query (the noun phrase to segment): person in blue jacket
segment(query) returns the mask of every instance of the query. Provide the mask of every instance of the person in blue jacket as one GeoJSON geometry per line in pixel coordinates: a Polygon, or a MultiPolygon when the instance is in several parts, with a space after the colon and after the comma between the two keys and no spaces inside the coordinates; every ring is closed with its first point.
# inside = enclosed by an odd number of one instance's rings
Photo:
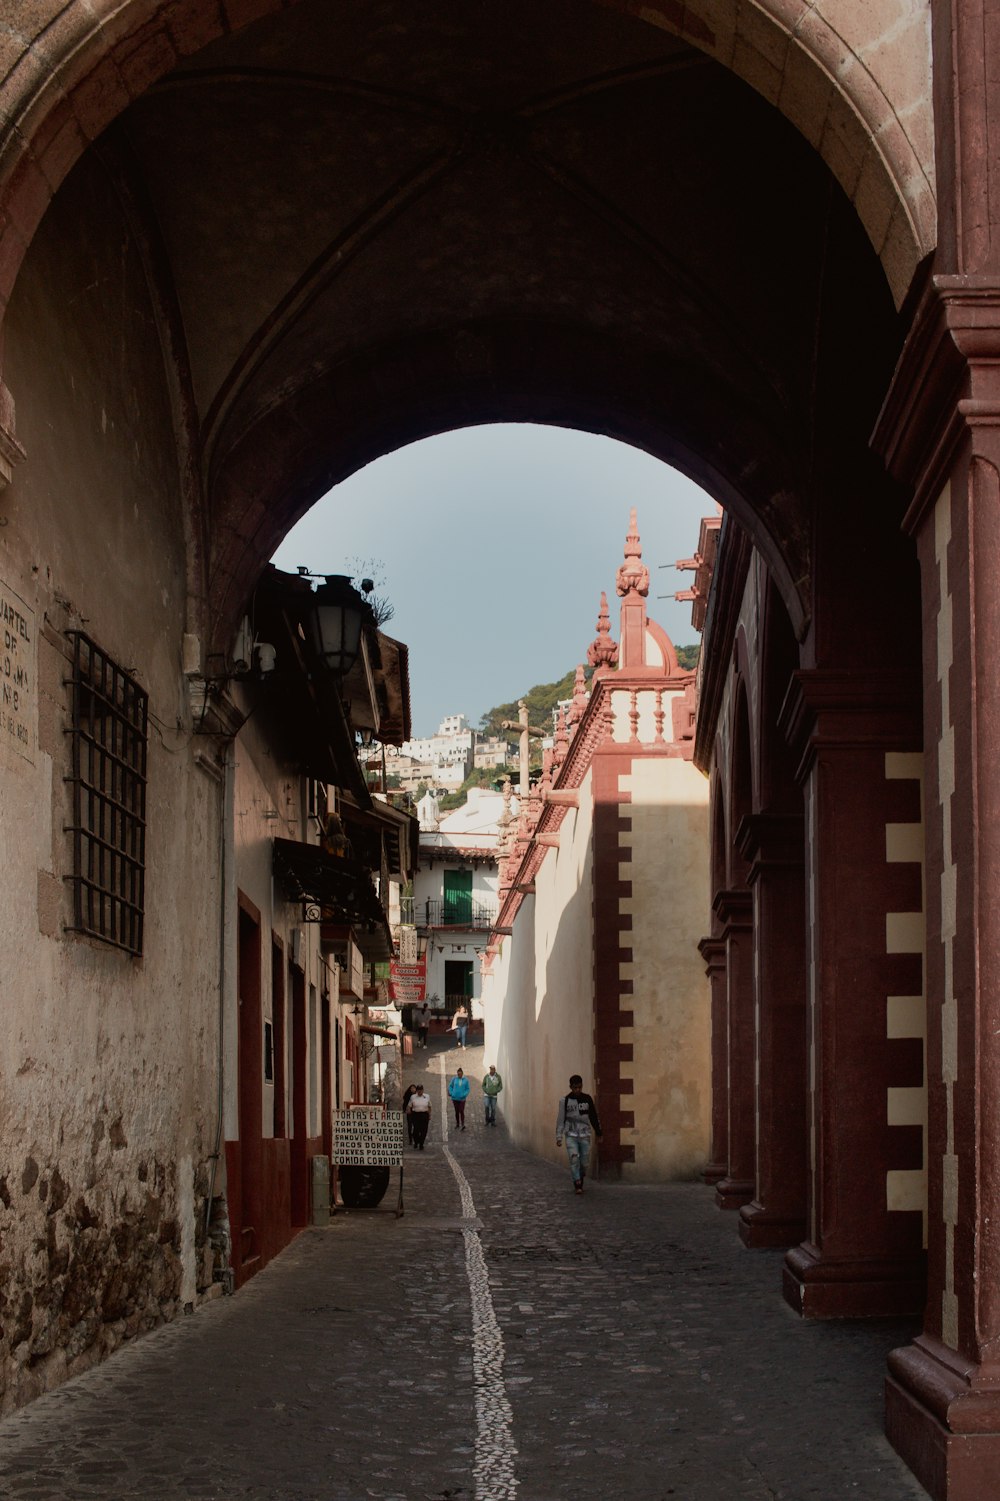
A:
{"type": "Polygon", "coordinates": [[[456,1075],[448,1082],[448,1092],[455,1110],[456,1128],[465,1131],[465,1104],[470,1091],[470,1082],[464,1075],[462,1068],[458,1068],[456,1075]]]}

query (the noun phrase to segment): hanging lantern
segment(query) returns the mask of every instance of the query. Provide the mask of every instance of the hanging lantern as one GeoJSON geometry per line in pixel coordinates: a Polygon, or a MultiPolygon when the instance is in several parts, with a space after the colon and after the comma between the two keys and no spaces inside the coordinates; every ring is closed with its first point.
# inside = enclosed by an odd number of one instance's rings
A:
{"type": "Polygon", "coordinates": [[[359,655],[363,622],[368,611],[365,602],[346,575],[330,575],[315,591],[305,621],[311,647],[330,672],[338,676],[345,676],[354,665],[359,655]]]}

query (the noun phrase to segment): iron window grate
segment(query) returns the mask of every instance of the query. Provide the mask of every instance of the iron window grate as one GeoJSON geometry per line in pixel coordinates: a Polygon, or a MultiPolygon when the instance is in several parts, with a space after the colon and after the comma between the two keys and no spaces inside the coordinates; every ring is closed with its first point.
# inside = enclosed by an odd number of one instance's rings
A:
{"type": "Polygon", "coordinates": [[[72,703],[71,708],[72,773],[68,780],[72,793],[72,821],[69,827],[73,849],[74,920],[71,929],[93,936],[135,955],[141,955],[143,939],[148,694],[82,632],[67,632],[73,647],[72,703]]]}

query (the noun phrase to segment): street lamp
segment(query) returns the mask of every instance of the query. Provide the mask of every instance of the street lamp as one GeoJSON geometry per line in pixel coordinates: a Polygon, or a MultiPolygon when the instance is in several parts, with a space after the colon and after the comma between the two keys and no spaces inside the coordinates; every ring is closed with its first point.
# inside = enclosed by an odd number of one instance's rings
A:
{"type": "Polygon", "coordinates": [[[315,591],[305,621],[312,649],[332,673],[338,676],[345,676],[354,665],[359,655],[363,621],[368,611],[366,604],[347,576],[330,574],[315,591]]]}

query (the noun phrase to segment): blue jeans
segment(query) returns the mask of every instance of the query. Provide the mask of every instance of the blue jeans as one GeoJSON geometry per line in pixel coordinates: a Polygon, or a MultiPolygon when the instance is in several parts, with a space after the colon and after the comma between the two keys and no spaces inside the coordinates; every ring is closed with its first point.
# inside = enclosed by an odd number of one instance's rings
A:
{"type": "Polygon", "coordinates": [[[564,1139],[571,1172],[574,1182],[580,1182],[588,1166],[591,1143],[590,1137],[576,1137],[567,1135],[564,1139]]]}
{"type": "Polygon", "coordinates": [[[493,1096],[484,1094],[484,1117],[486,1122],[495,1122],[496,1116],[496,1096],[493,1096]]]}
{"type": "Polygon", "coordinates": [[[466,1045],[467,1025],[458,1025],[456,1028],[457,1040],[457,1044],[463,1047],[466,1045]]]}

